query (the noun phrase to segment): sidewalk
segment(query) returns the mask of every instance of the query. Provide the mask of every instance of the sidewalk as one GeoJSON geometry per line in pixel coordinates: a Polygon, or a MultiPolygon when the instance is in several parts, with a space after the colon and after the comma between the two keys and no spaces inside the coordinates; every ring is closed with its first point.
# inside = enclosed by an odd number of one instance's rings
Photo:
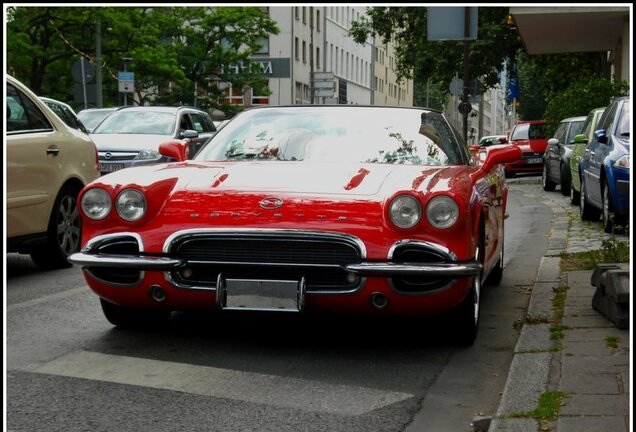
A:
{"type": "MultiPolygon", "coordinates": [[[[603,232],[601,225],[581,222],[577,207],[571,205],[568,198],[558,192],[544,192],[540,185],[540,178],[530,177],[511,182],[510,187],[541,200],[553,209],[553,222],[547,251],[541,262],[530,300],[526,319],[517,343],[509,374],[496,415],[489,424],[488,432],[542,432],[546,431],[567,432],[630,432],[630,329],[618,329],[609,319],[592,307],[592,298],[597,289],[592,283],[592,271],[560,272],[560,255],[563,250],[570,253],[588,250],[602,249],[604,240],[611,236],[603,232]],[[558,391],[564,395],[557,421],[545,421],[528,414],[537,409],[541,396],[557,395],[558,391]],[[562,319],[556,316],[553,300],[560,292],[565,294],[562,319]]],[[[618,240],[629,241],[629,236],[617,235],[618,240]]]]}

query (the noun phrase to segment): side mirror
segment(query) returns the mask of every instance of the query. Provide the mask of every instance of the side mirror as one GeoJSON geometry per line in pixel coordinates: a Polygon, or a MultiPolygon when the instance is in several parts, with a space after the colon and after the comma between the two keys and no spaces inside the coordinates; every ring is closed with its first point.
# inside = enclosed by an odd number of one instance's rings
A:
{"type": "Polygon", "coordinates": [[[600,130],[596,130],[594,134],[598,142],[603,144],[607,144],[608,140],[608,138],[606,134],[606,130],[604,129],[598,129],[600,130]]]}
{"type": "Polygon", "coordinates": [[[502,137],[504,136],[500,137],[499,136],[498,140],[500,144],[507,144],[508,142],[508,141],[507,137],[502,137]]]}
{"type": "Polygon", "coordinates": [[[522,151],[518,146],[502,145],[496,145],[488,148],[487,153],[483,162],[479,169],[482,173],[491,171],[497,164],[506,164],[515,162],[521,159],[522,151]]]}
{"type": "Polygon", "coordinates": [[[197,131],[193,130],[186,130],[180,134],[180,138],[182,139],[186,139],[193,140],[197,138],[198,138],[199,135],[197,131]]]}
{"type": "Polygon", "coordinates": [[[588,141],[587,140],[586,136],[583,134],[579,134],[574,137],[574,143],[577,144],[587,144],[588,141]]]}
{"type": "Polygon", "coordinates": [[[188,143],[184,141],[173,140],[160,144],[159,149],[160,154],[165,157],[174,159],[178,162],[185,161],[189,156],[189,152],[190,152],[188,143]]]}
{"type": "Polygon", "coordinates": [[[554,147],[558,146],[559,142],[559,140],[555,138],[550,138],[548,141],[548,145],[552,147],[554,147]]]}

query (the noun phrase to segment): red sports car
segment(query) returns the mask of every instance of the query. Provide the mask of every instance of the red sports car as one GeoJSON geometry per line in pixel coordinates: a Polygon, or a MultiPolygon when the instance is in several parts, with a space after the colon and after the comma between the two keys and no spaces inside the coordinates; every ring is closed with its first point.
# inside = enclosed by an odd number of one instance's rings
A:
{"type": "Polygon", "coordinates": [[[81,266],[89,286],[99,296],[105,317],[115,325],[137,324],[142,320],[166,318],[171,311],[199,310],[296,312],[316,311],[408,316],[447,313],[461,341],[470,344],[476,336],[479,320],[480,290],[484,281],[500,282],[503,270],[505,208],[508,191],[500,164],[513,162],[521,157],[519,147],[506,145],[488,147],[484,161],[476,161],[442,113],[428,109],[348,106],[303,106],[249,108],[235,117],[191,160],[187,160],[188,143],[177,140],[161,144],[160,152],[176,162],[126,169],[103,176],[85,187],[80,196],[83,225],[83,250],[69,258],[71,262],[81,266]]]}

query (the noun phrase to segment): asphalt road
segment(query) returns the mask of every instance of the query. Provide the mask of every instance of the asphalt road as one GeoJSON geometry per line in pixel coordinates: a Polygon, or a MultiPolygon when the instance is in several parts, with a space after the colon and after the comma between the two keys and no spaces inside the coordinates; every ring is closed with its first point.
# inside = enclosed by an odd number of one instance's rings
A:
{"type": "Polygon", "coordinates": [[[14,432],[49,431],[226,431],[368,431],[470,431],[472,417],[481,414],[494,414],[502,391],[518,334],[515,322],[523,318],[541,257],[545,251],[552,212],[541,203],[516,192],[512,181],[509,214],[506,224],[505,274],[501,285],[483,290],[480,336],[471,348],[454,347],[436,320],[382,321],[355,318],[278,316],[228,317],[179,315],[162,328],[127,330],[115,329],[104,319],[96,296],[88,289],[78,268],[46,272],[38,270],[26,256],[7,255],[6,294],[7,298],[6,341],[7,430],[14,432]]]}

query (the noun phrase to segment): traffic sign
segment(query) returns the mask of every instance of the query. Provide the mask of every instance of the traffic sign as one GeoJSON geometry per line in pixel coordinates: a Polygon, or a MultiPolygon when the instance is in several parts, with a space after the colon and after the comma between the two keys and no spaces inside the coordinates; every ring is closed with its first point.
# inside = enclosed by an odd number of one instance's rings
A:
{"type": "Polygon", "coordinates": [[[459,78],[455,77],[451,82],[449,86],[449,90],[452,95],[458,96],[462,94],[463,94],[463,80],[459,78]]]}
{"type": "Polygon", "coordinates": [[[73,77],[76,82],[81,83],[88,83],[92,81],[95,75],[95,67],[85,58],[81,58],[73,63],[71,72],[73,77]]]}
{"type": "Polygon", "coordinates": [[[118,73],[119,93],[134,93],[134,73],[132,72],[121,71],[118,73]]]}
{"type": "Polygon", "coordinates": [[[459,104],[458,109],[459,112],[464,115],[468,115],[472,110],[472,107],[470,103],[465,101],[459,104]]]}

